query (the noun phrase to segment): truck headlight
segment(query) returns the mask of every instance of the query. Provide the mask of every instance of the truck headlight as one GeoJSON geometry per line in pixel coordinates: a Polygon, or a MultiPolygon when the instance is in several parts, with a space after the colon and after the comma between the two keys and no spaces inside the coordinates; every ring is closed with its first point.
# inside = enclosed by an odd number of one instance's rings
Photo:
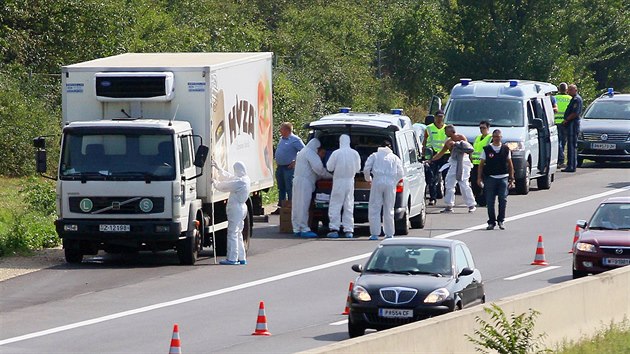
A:
{"type": "Polygon", "coordinates": [[[371,297],[367,291],[366,289],[361,286],[354,286],[352,292],[354,298],[360,301],[367,302],[367,301],[371,301],[371,297]]]}
{"type": "Polygon", "coordinates": [[[505,143],[511,151],[522,151],[525,149],[524,144],[524,142],[520,141],[509,141],[505,143]]]}
{"type": "Polygon", "coordinates": [[[424,303],[427,303],[432,304],[444,301],[449,295],[450,294],[448,290],[444,288],[440,288],[435,290],[431,293],[424,299],[424,303]]]}
{"type": "Polygon", "coordinates": [[[578,242],[576,245],[576,248],[580,251],[593,253],[597,252],[595,246],[591,244],[582,242],[578,242]]]}

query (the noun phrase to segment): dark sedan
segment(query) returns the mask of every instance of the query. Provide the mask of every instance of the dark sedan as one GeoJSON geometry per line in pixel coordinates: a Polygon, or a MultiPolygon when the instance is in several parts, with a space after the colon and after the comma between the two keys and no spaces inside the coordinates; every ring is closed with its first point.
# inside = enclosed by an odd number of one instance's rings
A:
{"type": "Polygon", "coordinates": [[[621,94],[615,93],[611,90],[608,94],[603,95],[591,103],[582,117],[580,124],[580,131],[578,137],[578,166],[582,165],[584,159],[589,159],[599,163],[606,161],[630,161],[630,94],[621,94]]]}
{"type": "Polygon", "coordinates": [[[372,254],[364,267],[359,264],[352,265],[352,269],[362,274],[355,281],[350,300],[348,328],[350,337],[356,337],[364,334],[366,329],[386,329],[461,309],[473,305],[485,302],[485,293],[481,273],[475,267],[472,255],[465,243],[457,240],[421,238],[394,238],[384,240],[372,254]]]}
{"type": "Polygon", "coordinates": [[[577,224],[583,230],[573,249],[573,279],[582,277],[590,273],[595,274],[618,267],[630,265],[630,197],[614,197],[602,201],[589,221],[578,220],[577,224]]]}

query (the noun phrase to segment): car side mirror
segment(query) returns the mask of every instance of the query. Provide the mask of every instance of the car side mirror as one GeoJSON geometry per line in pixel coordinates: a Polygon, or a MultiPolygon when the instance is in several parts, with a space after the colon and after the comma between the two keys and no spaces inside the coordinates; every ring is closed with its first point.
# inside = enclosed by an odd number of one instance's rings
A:
{"type": "Polygon", "coordinates": [[[542,130],[544,127],[542,119],[539,118],[535,118],[532,120],[532,124],[530,124],[530,127],[534,128],[538,130],[542,130]]]}
{"type": "Polygon", "coordinates": [[[587,222],[586,220],[577,220],[576,224],[579,228],[584,229],[586,228],[588,223],[587,222]]]}
{"type": "Polygon", "coordinates": [[[363,266],[360,264],[355,264],[351,266],[352,270],[358,273],[362,273],[363,269],[363,266]]]}
{"type": "Polygon", "coordinates": [[[203,167],[208,156],[209,151],[209,147],[205,145],[200,145],[197,150],[195,154],[194,163],[193,163],[196,167],[203,168],[203,167]]]}
{"type": "Polygon", "coordinates": [[[459,276],[466,276],[470,275],[474,273],[474,270],[468,267],[464,267],[460,273],[459,272],[459,276]]]}

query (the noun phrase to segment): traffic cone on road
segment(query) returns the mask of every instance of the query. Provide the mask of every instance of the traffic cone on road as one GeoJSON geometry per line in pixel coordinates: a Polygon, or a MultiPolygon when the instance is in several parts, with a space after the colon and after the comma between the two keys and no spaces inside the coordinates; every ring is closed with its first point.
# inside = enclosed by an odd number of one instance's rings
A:
{"type": "Polygon", "coordinates": [[[576,225],[575,228],[574,236],[572,246],[569,252],[567,253],[573,253],[573,248],[578,240],[580,236],[580,229],[578,225],[576,225]]]}
{"type": "Polygon", "coordinates": [[[169,354],[181,354],[181,345],[180,341],[178,324],[175,324],[173,330],[172,338],[171,341],[170,345],[169,354]]]}
{"type": "Polygon", "coordinates": [[[257,320],[255,331],[251,334],[253,335],[257,335],[270,336],[271,334],[268,330],[267,325],[267,321],[265,312],[264,303],[262,300],[259,305],[259,308],[257,320]]]}
{"type": "Polygon", "coordinates": [[[547,266],[548,264],[545,259],[544,248],[542,237],[542,235],[539,235],[538,238],[537,247],[534,261],[530,264],[532,265],[536,265],[547,266]]]}
{"type": "Polygon", "coordinates": [[[343,315],[349,315],[349,313],[350,309],[349,309],[351,301],[351,294],[353,287],[353,282],[350,282],[348,292],[345,309],[344,310],[342,314],[343,315]]]}

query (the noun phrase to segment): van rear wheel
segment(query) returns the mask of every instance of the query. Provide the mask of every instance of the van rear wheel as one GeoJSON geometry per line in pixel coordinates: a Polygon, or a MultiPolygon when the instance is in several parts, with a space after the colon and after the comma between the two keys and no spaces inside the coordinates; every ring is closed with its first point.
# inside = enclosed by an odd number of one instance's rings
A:
{"type": "Polygon", "coordinates": [[[395,235],[407,235],[409,232],[410,223],[409,214],[409,208],[408,205],[401,219],[397,220],[395,220],[395,235]]]}
{"type": "Polygon", "coordinates": [[[530,181],[529,177],[531,173],[531,168],[530,163],[528,160],[525,173],[525,177],[523,178],[516,179],[515,184],[515,189],[517,193],[522,195],[526,195],[529,193],[530,187],[530,181]]]}
{"type": "Polygon", "coordinates": [[[538,189],[550,189],[551,187],[552,182],[553,178],[553,174],[549,173],[548,173],[543,176],[542,176],[537,179],[537,183],[538,189]]]}
{"type": "Polygon", "coordinates": [[[423,201],[422,209],[420,213],[416,216],[410,218],[411,229],[412,228],[424,228],[424,227],[426,223],[426,201],[423,201]]]}

